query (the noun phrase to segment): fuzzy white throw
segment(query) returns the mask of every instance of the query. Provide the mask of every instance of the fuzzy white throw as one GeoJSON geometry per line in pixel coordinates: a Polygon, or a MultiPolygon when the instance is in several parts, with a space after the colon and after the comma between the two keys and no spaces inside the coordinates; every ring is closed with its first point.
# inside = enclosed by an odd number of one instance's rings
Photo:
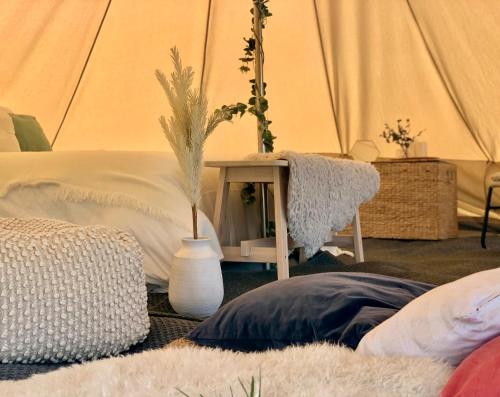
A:
{"type": "Polygon", "coordinates": [[[181,396],[179,389],[191,396],[231,396],[230,386],[236,397],[245,396],[238,380],[239,378],[247,387],[253,375],[258,381],[261,372],[262,397],[284,396],[345,397],[355,396],[362,397],[438,396],[452,372],[451,366],[424,358],[392,357],[378,358],[362,355],[344,347],[325,345],[310,345],[303,347],[294,347],[281,351],[272,351],[248,354],[194,347],[172,348],[152,351],[125,357],[108,359],[62,369],[45,375],[37,375],[23,381],[0,382],[0,393],[5,396],[90,397],[104,396],[109,397],[166,397],[181,396]]]}
{"type": "Polygon", "coordinates": [[[302,154],[289,151],[271,154],[252,154],[246,158],[255,160],[262,159],[288,159],[290,171],[288,186],[288,199],[287,210],[289,234],[296,241],[304,245],[306,257],[310,257],[319,250],[324,243],[328,241],[328,237],[331,231],[339,232],[352,222],[355,213],[360,205],[372,199],[379,189],[380,179],[378,171],[371,164],[350,160],[338,159],[312,154],[302,154]]]}

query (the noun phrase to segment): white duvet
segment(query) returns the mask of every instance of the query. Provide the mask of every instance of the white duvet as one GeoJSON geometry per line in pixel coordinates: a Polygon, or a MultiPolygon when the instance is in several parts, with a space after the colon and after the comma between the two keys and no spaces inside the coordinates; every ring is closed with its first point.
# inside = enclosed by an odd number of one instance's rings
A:
{"type": "MultiPolygon", "coordinates": [[[[95,224],[115,226],[134,235],[142,247],[145,255],[144,268],[148,282],[161,286],[167,286],[170,266],[173,255],[180,246],[180,239],[191,235],[191,212],[189,203],[183,191],[180,172],[174,154],[159,152],[130,152],[90,151],[86,152],[44,152],[0,153],[0,217],[39,217],[59,219],[82,225],[95,224]]],[[[212,239],[214,249],[223,257],[214,231],[209,219],[201,211],[198,218],[201,234],[212,239]]]]}

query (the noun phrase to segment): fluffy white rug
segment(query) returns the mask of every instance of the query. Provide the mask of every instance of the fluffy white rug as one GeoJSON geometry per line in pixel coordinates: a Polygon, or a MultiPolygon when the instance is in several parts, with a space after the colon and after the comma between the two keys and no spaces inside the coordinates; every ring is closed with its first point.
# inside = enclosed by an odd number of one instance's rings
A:
{"type": "Polygon", "coordinates": [[[64,396],[79,397],[83,396],[130,397],[141,396],[156,397],[183,396],[176,388],[194,397],[201,394],[206,397],[231,396],[230,385],[236,397],[245,395],[238,381],[238,377],[248,386],[253,375],[258,379],[260,370],[262,377],[262,397],[281,396],[349,397],[354,396],[366,397],[387,396],[438,396],[452,372],[450,366],[427,359],[394,357],[378,358],[362,355],[345,348],[328,345],[310,345],[305,347],[294,347],[281,351],[247,354],[193,347],[174,348],[152,351],[132,356],[108,359],[62,369],[45,375],[37,375],[27,380],[14,382],[0,382],[0,394],[8,397],[21,396],[64,396]]]}

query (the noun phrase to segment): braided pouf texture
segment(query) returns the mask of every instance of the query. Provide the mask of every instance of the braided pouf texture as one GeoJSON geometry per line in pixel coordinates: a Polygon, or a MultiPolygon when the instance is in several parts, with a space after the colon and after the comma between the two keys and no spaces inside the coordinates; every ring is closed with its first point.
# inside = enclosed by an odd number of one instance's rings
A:
{"type": "Polygon", "coordinates": [[[117,354],[127,349],[132,345],[145,339],[149,331],[149,320],[147,312],[147,296],[141,248],[132,236],[115,228],[100,226],[80,226],[56,220],[0,218],[0,362],[5,363],[31,363],[81,361],[117,354]]]}

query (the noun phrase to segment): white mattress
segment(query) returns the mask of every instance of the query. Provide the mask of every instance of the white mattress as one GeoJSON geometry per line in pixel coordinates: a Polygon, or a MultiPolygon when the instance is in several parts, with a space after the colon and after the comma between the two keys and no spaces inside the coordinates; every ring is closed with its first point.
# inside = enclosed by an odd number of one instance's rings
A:
{"type": "MultiPolygon", "coordinates": [[[[182,189],[181,177],[175,157],[170,153],[150,152],[115,152],[99,151],[88,152],[0,153],[0,217],[18,217],[23,218],[38,217],[59,219],[81,225],[97,224],[114,226],[133,234],[141,245],[145,255],[144,268],[148,282],[161,286],[167,286],[170,266],[173,255],[180,246],[180,239],[191,235],[192,223],[189,202],[182,189]]],[[[201,212],[198,217],[200,233],[212,239],[214,249],[222,256],[215,232],[208,218],[201,212]]]]}

